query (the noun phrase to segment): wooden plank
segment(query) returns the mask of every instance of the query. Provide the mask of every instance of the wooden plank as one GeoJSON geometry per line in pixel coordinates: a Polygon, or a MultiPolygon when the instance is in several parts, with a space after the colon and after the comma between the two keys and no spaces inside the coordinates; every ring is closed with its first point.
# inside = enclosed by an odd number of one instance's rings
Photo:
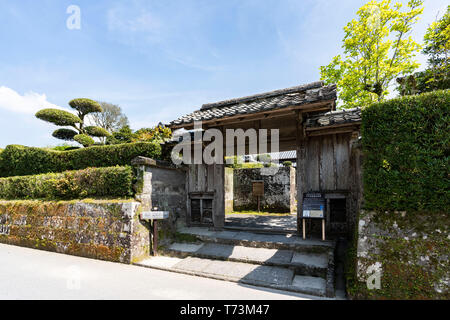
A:
{"type": "Polygon", "coordinates": [[[208,165],[207,168],[207,191],[211,192],[214,191],[214,165],[208,165]]]}
{"type": "Polygon", "coordinates": [[[215,229],[223,229],[225,220],[225,194],[224,183],[225,185],[224,178],[224,165],[219,164],[215,164],[214,172],[215,180],[214,182],[215,186],[214,209],[213,212],[213,223],[215,229]]]}
{"type": "Polygon", "coordinates": [[[190,190],[190,168],[189,168],[186,173],[185,178],[185,182],[186,182],[185,186],[186,200],[186,225],[189,226],[191,225],[191,202],[189,196],[188,197],[190,190]]]}
{"type": "Polygon", "coordinates": [[[336,157],[336,153],[337,137],[334,133],[331,137],[332,137],[333,149],[333,167],[334,171],[333,175],[334,179],[334,189],[338,188],[337,187],[337,170],[336,157]]]}
{"type": "Polygon", "coordinates": [[[303,210],[303,195],[306,189],[305,172],[305,164],[306,158],[305,143],[306,145],[305,137],[303,133],[303,115],[299,112],[296,117],[297,123],[296,141],[297,161],[297,166],[296,171],[297,177],[296,181],[297,193],[297,231],[300,232],[301,218],[301,214],[303,210]]]}
{"type": "Polygon", "coordinates": [[[334,174],[333,146],[332,137],[324,136],[321,140],[320,165],[320,183],[322,191],[332,190],[336,190],[334,174]]]}
{"type": "Polygon", "coordinates": [[[355,126],[349,126],[347,127],[341,128],[327,129],[316,131],[306,131],[307,136],[311,137],[316,136],[330,135],[334,134],[347,133],[351,133],[356,131],[359,129],[355,126]]]}
{"type": "Polygon", "coordinates": [[[306,154],[305,171],[306,177],[305,181],[306,185],[306,191],[317,191],[320,189],[319,178],[319,166],[320,138],[313,138],[308,140],[306,154]]]}
{"type": "Polygon", "coordinates": [[[196,172],[196,165],[191,164],[190,166],[189,164],[189,169],[188,173],[189,179],[189,192],[193,192],[197,191],[196,188],[196,177],[197,179],[196,172]]]}
{"type": "Polygon", "coordinates": [[[313,131],[318,131],[322,130],[339,128],[352,126],[359,127],[359,126],[361,123],[361,121],[356,121],[354,122],[350,122],[338,124],[330,125],[315,127],[310,127],[306,128],[306,130],[309,134],[310,133],[313,131]]]}
{"type": "Polygon", "coordinates": [[[198,170],[197,172],[198,190],[198,191],[205,192],[206,190],[206,165],[204,164],[201,164],[197,165],[198,170]]]}
{"type": "Polygon", "coordinates": [[[350,189],[350,160],[349,139],[349,135],[337,135],[336,139],[337,141],[335,148],[336,164],[337,178],[336,176],[337,182],[337,189],[346,190],[350,189]]]}

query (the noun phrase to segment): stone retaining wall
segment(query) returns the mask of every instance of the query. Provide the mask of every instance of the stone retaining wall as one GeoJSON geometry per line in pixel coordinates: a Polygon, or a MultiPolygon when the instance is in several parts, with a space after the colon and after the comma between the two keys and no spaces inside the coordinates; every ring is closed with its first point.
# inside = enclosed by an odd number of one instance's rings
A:
{"type": "Polygon", "coordinates": [[[186,226],[187,206],[186,177],[186,172],[183,168],[173,167],[167,164],[149,158],[139,157],[132,161],[133,166],[135,167],[137,180],[135,187],[136,194],[135,198],[142,204],[142,210],[148,211],[155,210],[169,212],[169,219],[161,220],[158,224],[158,228],[160,235],[160,245],[164,245],[168,243],[178,227],[186,226]]]}
{"type": "Polygon", "coordinates": [[[15,245],[86,257],[117,262],[130,263],[148,254],[149,248],[149,231],[139,220],[138,215],[140,208],[140,203],[132,200],[121,200],[113,201],[99,200],[91,201],[62,201],[58,202],[30,201],[0,201],[0,242],[15,245]]]}

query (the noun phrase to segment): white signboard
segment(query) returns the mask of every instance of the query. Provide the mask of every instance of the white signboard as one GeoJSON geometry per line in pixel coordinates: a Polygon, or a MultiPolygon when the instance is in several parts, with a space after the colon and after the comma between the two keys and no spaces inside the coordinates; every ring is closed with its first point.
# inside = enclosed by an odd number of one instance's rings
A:
{"type": "Polygon", "coordinates": [[[169,216],[169,212],[167,211],[143,211],[145,212],[141,212],[140,216],[141,220],[150,220],[167,219],[169,216]]]}
{"type": "Polygon", "coordinates": [[[322,210],[303,210],[303,217],[306,218],[324,218],[324,211],[322,210]]]}

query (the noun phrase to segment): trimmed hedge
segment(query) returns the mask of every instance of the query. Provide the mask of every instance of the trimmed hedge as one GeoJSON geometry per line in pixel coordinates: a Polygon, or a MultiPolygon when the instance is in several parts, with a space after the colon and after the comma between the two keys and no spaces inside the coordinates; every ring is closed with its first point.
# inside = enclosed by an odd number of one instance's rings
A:
{"type": "Polygon", "coordinates": [[[161,146],[156,143],[151,143],[144,142],[140,143],[134,143],[103,146],[95,146],[67,151],[57,151],[53,150],[15,145],[8,145],[0,154],[0,177],[20,176],[38,174],[53,172],[61,172],[69,170],[75,170],[84,169],[90,167],[106,167],[119,165],[121,166],[131,164],[131,160],[138,156],[149,157],[155,159],[159,159],[161,155],[161,146]]]}
{"type": "Polygon", "coordinates": [[[118,167],[93,168],[89,168],[82,170],[26,176],[4,178],[0,178],[0,199],[10,200],[31,199],[80,199],[90,197],[124,197],[132,195],[132,184],[133,174],[130,166],[118,167]]]}
{"type": "Polygon", "coordinates": [[[408,96],[371,105],[362,111],[362,139],[364,155],[363,174],[365,209],[376,210],[398,210],[413,211],[448,212],[450,205],[449,157],[450,153],[450,90],[445,90],[414,96],[408,96]]]}

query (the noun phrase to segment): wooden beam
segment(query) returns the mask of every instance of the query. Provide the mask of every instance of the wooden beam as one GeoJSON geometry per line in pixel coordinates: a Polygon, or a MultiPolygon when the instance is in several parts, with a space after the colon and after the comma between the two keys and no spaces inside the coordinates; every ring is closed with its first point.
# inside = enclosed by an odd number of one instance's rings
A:
{"type": "Polygon", "coordinates": [[[345,127],[354,126],[358,126],[358,128],[361,124],[361,121],[357,121],[359,122],[350,122],[339,124],[328,125],[317,127],[310,127],[306,128],[306,131],[311,132],[309,131],[314,131],[328,129],[345,127]]]}
{"type": "Polygon", "coordinates": [[[337,128],[325,129],[327,130],[310,131],[306,130],[306,135],[309,137],[318,136],[329,135],[347,133],[351,133],[359,130],[358,129],[358,128],[354,126],[348,126],[350,127],[337,128]]]}
{"type": "Polygon", "coordinates": [[[305,181],[305,177],[306,143],[306,138],[304,134],[303,127],[303,115],[299,110],[296,117],[297,128],[296,133],[296,140],[297,162],[296,174],[297,176],[296,182],[297,194],[297,230],[300,231],[301,225],[301,221],[303,206],[303,194],[306,187],[305,181]]]}

